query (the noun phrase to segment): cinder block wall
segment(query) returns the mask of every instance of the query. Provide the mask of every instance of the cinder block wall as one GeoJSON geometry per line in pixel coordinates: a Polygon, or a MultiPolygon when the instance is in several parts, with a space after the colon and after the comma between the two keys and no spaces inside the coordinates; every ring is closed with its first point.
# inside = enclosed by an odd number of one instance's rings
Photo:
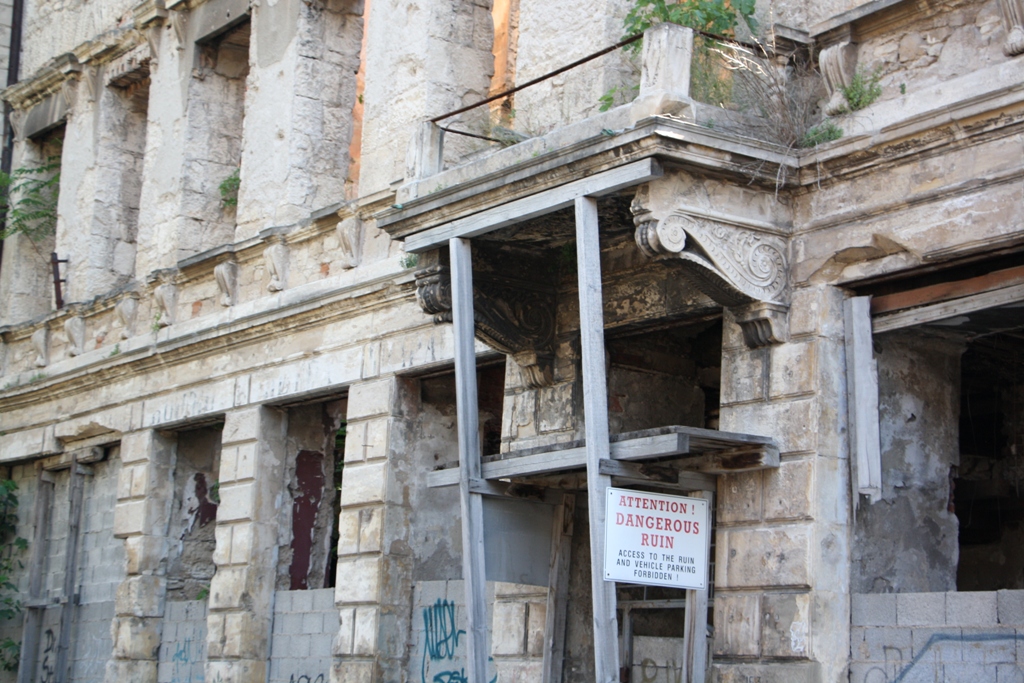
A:
{"type": "Polygon", "coordinates": [[[275,597],[273,631],[271,654],[270,683],[291,683],[300,681],[312,683],[324,683],[328,680],[333,661],[332,652],[332,642],[340,627],[339,612],[334,603],[335,588],[326,588],[314,590],[277,591],[275,597]]]}
{"type": "Polygon", "coordinates": [[[1024,590],[993,592],[952,592],[884,594],[854,594],[851,601],[852,613],[850,683],[870,683],[874,681],[1020,681],[1024,667],[1024,590]]]}

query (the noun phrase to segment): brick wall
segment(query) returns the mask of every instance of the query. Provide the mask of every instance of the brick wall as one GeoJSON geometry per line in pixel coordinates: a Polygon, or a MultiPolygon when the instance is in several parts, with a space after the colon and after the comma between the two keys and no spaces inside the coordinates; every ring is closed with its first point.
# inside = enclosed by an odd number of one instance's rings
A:
{"type": "Polygon", "coordinates": [[[327,683],[332,665],[332,642],[339,629],[339,612],[334,603],[334,588],[314,590],[278,591],[275,596],[273,634],[271,653],[270,683],[327,683]]]}
{"type": "Polygon", "coordinates": [[[971,592],[864,594],[852,595],[852,619],[850,683],[910,683],[914,681],[971,681],[997,683],[1022,680],[1024,676],[1024,591],[1002,591],[993,592],[971,592]]]}
{"type": "Polygon", "coordinates": [[[205,599],[194,601],[167,601],[165,608],[157,674],[158,683],[202,683],[204,679],[204,669],[206,658],[206,633],[207,603],[205,599]]]}

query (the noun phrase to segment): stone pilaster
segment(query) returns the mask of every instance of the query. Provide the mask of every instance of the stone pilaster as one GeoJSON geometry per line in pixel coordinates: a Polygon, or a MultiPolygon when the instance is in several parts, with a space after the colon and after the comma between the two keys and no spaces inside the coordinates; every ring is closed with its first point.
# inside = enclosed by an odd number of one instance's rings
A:
{"type": "Polygon", "coordinates": [[[352,109],[356,103],[356,78],[362,34],[361,3],[329,3],[314,6],[300,0],[283,0],[272,3],[256,3],[253,8],[250,70],[246,94],[243,138],[261,142],[243,146],[235,241],[251,238],[265,228],[296,223],[314,210],[343,200],[353,127],[352,109]]]}
{"type": "Polygon", "coordinates": [[[115,616],[112,623],[113,655],[107,666],[105,680],[109,683],[131,680],[141,683],[155,683],[157,679],[157,660],[161,639],[162,619],[166,588],[167,535],[173,497],[173,487],[167,484],[172,481],[177,439],[162,435],[153,429],[125,434],[122,438],[120,450],[122,464],[119,479],[114,521],[114,536],[124,539],[127,557],[126,578],[117,590],[115,600],[115,616]]]}
{"type": "Polygon", "coordinates": [[[269,641],[272,619],[272,601],[276,580],[278,524],[277,516],[284,484],[284,450],[287,426],[286,412],[266,407],[253,407],[227,413],[223,431],[219,481],[220,502],[217,513],[216,544],[214,559],[217,569],[211,583],[207,632],[206,680],[239,683],[265,680],[269,658],[269,641]]]}
{"type": "Polygon", "coordinates": [[[779,469],[722,476],[719,483],[713,681],[724,682],[758,679],[764,683],[796,683],[845,680],[848,643],[850,562],[848,532],[850,497],[845,418],[842,294],[837,289],[824,287],[794,290],[788,342],[752,349],[746,345],[734,316],[727,312],[723,340],[721,429],[771,436],[779,443],[782,459],[779,469]]]}
{"type": "Polygon", "coordinates": [[[404,449],[403,381],[392,377],[357,384],[350,388],[344,473],[341,494],[339,554],[335,600],[341,615],[340,633],[335,642],[335,661],[331,677],[332,683],[379,683],[403,679],[406,638],[410,628],[412,584],[408,545],[409,509],[403,504],[398,482],[405,467],[399,455],[404,449]]]}

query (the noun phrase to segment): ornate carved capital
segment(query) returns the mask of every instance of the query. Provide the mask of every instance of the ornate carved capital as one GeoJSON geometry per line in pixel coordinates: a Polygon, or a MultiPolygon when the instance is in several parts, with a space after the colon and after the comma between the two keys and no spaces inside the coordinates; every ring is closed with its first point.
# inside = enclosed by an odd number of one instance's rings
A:
{"type": "Polygon", "coordinates": [[[788,268],[786,244],[783,238],[764,232],[721,222],[681,210],[672,211],[663,221],[655,219],[638,194],[633,203],[636,242],[641,251],[649,257],[676,261],[696,287],[723,306],[737,309],[737,318],[743,328],[745,341],[752,347],[781,342],[788,338],[788,268]]]}
{"type": "MultiPolygon", "coordinates": [[[[474,312],[476,337],[498,351],[511,355],[520,366],[528,386],[535,388],[551,384],[554,352],[555,310],[555,288],[491,274],[474,273],[474,312]]],[[[452,322],[450,273],[446,266],[438,265],[417,272],[417,297],[424,311],[433,316],[435,323],[452,322]]]]}
{"type": "Polygon", "coordinates": [[[773,344],[785,343],[789,340],[788,305],[765,302],[757,302],[732,309],[733,314],[742,331],[745,343],[751,348],[757,348],[773,344]]]}
{"type": "Polygon", "coordinates": [[[1004,44],[1004,51],[1007,56],[1013,56],[1024,54],[1024,0],[1000,0],[1004,21],[1008,36],[1004,44]]]}

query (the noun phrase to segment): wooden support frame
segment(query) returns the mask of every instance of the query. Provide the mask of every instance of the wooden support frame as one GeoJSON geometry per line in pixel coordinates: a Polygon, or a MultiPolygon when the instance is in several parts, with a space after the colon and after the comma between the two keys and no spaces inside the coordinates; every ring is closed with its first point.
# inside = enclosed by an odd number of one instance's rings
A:
{"type": "Polygon", "coordinates": [[[70,470],[69,491],[69,524],[65,555],[64,581],[62,593],[56,663],[56,683],[65,683],[71,679],[71,648],[73,644],[71,634],[75,619],[79,595],[77,583],[78,550],[84,494],[85,477],[94,474],[91,469],[78,463],[78,451],[73,454],[70,470]]]}
{"type": "Polygon", "coordinates": [[[563,494],[561,503],[556,507],[554,515],[551,552],[550,557],[549,584],[545,630],[545,641],[542,683],[561,683],[563,670],[572,538],[574,531],[575,503],[576,499],[574,494],[563,494]]]}
{"type": "Polygon", "coordinates": [[[600,683],[616,683],[621,679],[617,625],[615,583],[604,581],[605,521],[608,488],[611,484],[611,477],[600,473],[599,462],[610,459],[605,356],[603,306],[597,202],[596,198],[583,196],[575,200],[577,264],[579,299],[587,465],[588,503],[590,518],[591,571],[595,665],[595,682],[600,683]]]}
{"type": "MultiPolygon", "coordinates": [[[[709,601],[709,588],[701,590],[687,590],[686,595],[686,606],[684,630],[684,658],[687,682],[694,683],[704,682],[708,661],[707,626],[707,613],[709,601]]],[[[709,510],[714,510],[714,491],[701,490],[690,495],[707,500],[709,510]]],[[[710,558],[710,534],[708,540],[708,555],[710,558]]]]}
{"type": "Polygon", "coordinates": [[[480,479],[481,451],[479,437],[478,396],[477,392],[471,244],[468,239],[456,238],[449,241],[451,268],[451,289],[454,335],[459,456],[460,464],[460,499],[462,524],[463,570],[467,632],[467,676],[469,681],[486,681],[489,651],[486,597],[485,552],[483,532],[483,496],[470,488],[473,480],[480,479]]]}
{"type": "Polygon", "coordinates": [[[848,298],[844,304],[847,378],[848,414],[851,455],[856,467],[856,479],[854,495],[855,505],[860,495],[869,495],[873,503],[881,497],[882,487],[877,364],[874,358],[870,296],[848,298]]]}
{"type": "Polygon", "coordinates": [[[38,662],[39,642],[44,611],[48,604],[42,594],[47,542],[54,491],[54,474],[42,468],[42,463],[36,463],[37,477],[36,497],[33,509],[33,535],[31,543],[31,554],[27,569],[29,577],[28,596],[25,602],[21,655],[17,679],[17,683],[32,683],[38,662]]]}
{"type": "Polygon", "coordinates": [[[576,202],[638,185],[662,175],[661,165],[653,158],[648,158],[615,168],[488,209],[406,237],[404,248],[407,253],[418,253],[442,247],[452,239],[474,237],[536,217],[573,206],[576,202]]]}

